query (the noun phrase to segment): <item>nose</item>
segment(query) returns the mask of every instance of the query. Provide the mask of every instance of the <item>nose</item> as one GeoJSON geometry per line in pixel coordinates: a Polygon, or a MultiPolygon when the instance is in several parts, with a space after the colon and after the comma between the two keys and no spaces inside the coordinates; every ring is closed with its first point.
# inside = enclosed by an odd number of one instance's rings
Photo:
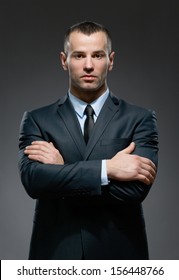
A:
{"type": "Polygon", "coordinates": [[[89,72],[93,71],[94,67],[92,59],[93,58],[89,56],[87,57],[86,58],[84,64],[84,70],[88,72],[89,72]]]}

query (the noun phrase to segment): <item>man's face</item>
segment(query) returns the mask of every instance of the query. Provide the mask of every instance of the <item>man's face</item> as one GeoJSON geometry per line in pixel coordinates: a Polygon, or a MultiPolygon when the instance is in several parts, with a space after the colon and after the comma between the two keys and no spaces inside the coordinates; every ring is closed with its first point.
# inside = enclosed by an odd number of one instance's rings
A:
{"type": "Polygon", "coordinates": [[[114,53],[109,54],[107,46],[107,40],[106,36],[104,32],[97,32],[88,36],[82,33],[76,31],[71,33],[69,40],[68,47],[68,54],[61,53],[61,59],[64,70],[68,70],[69,74],[70,91],[75,95],[81,99],[81,94],[95,94],[96,97],[100,96],[106,89],[107,85],[106,83],[107,73],[111,70],[113,65],[114,53]]]}

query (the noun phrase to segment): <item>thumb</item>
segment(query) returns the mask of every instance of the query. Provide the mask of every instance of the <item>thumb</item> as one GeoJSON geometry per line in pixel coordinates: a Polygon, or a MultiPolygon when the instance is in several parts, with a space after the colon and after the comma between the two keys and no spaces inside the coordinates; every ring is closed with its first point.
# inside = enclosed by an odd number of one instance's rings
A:
{"type": "Polygon", "coordinates": [[[133,142],[131,142],[129,146],[121,151],[120,153],[130,154],[134,151],[135,147],[135,143],[133,142]]]}

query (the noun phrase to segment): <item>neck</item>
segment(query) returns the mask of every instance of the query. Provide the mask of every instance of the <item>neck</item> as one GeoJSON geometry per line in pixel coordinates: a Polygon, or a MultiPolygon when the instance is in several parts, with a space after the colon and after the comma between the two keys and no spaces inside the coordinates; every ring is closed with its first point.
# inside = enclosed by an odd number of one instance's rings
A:
{"type": "Polygon", "coordinates": [[[95,91],[93,90],[94,91],[87,90],[81,91],[70,88],[70,92],[75,96],[81,100],[87,103],[91,103],[95,100],[99,98],[107,89],[107,85],[105,88],[102,88],[95,91]]]}

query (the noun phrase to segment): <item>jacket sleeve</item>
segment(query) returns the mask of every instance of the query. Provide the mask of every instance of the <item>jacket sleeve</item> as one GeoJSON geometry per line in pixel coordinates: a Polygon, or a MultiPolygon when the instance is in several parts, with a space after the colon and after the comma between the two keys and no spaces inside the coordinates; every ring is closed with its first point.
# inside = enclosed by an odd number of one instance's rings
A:
{"type": "MultiPolygon", "coordinates": [[[[31,114],[26,112],[22,120],[20,128],[19,151],[19,167],[21,180],[28,194],[33,198],[51,198],[81,196],[97,196],[102,195],[109,198],[113,198],[121,203],[139,203],[143,201],[152,187],[138,181],[123,182],[111,180],[108,186],[101,186],[101,160],[78,161],[70,164],[59,165],[43,164],[39,162],[30,160],[28,158],[24,153],[24,148],[35,140],[45,140],[38,122],[36,122],[31,114]]],[[[149,158],[157,165],[158,161],[158,136],[155,113],[149,111],[146,115],[146,110],[144,115],[139,117],[134,130],[132,140],[136,145],[135,154],[149,158]]]]}
{"type": "Polygon", "coordinates": [[[20,127],[19,152],[19,170],[22,183],[25,189],[30,196],[35,199],[44,198],[60,198],[74,196],[92,196],[101,195],[101,160],[87,161],[79,161],[74,163],[61,165],[44,164],[36,161],[29,160],[27,156],[24,154],[24,150],[27,145],[30,145],[32,141],[37,140],[44,140],[42,131],[38,124],[34,119],[31,113],[26,112],[23,117],[20,127]]]}
{"type": "MultiPolygon", "coordinates": [[[[132,141],[136,143],[136,147],[133,153],[134,154],[150,159],[158,167],[158,133],[156,116],[154,111],[145,111],[145,115],[140,116],[138,121],[136,124],[135,129],[133,133],[133,137],[132,141]]],[[[139,203],[143,201],[147,195],[152,185],[147,185],[139,181],[133,181],[127,182],[117,181],[111,180],[108,186],[108,190],[107,190],[109,194],[117,199],[122,202],[129,203],[139,203]]]]}

